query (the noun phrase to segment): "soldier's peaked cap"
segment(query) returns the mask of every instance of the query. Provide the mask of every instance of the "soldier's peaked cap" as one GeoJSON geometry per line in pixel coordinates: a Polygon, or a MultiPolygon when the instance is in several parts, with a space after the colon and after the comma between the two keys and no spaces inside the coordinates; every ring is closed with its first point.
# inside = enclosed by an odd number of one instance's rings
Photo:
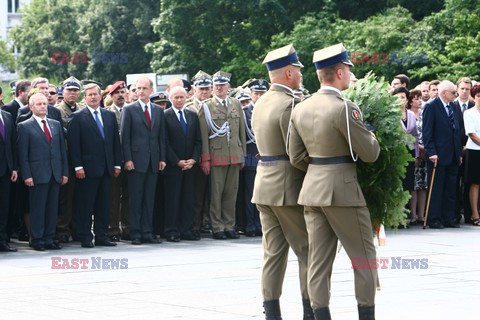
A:
{"type": "Polygon", "coordinates": [[[200,70],[193,76],[192,81],[194,86],[200,88],[204,88],[212,86],[213,82],[212,81],[212,76],[205,72],[201,70],[200,70]]]}
{"type": "Polygon", "coordinates": [[[263,64],[266,64],[268,71],[272,71],[289,65],[297,66],[303,68],[303,64],[299,60],[297,54],[292,44],[290,44],[283,47],[273,50],[268,53],[263,61],[263,64]]]}
{"type": "Polygon", "coordinates": [[[332,46],[327,47],[320,50],[315,51],[313,57],[313,62],[317,70],[324,68],[329,67],[341,62],[347,65],[353,66],[353,64],[348,57],[348,53],[342,43],[339,43],[332,46]]]}
{"type": "Polygon", "coordinates": [[[231,74],[226,72],[221,71],[217,71],[213,76],[213,84],[226,84],[230,82],[231,74]]]}

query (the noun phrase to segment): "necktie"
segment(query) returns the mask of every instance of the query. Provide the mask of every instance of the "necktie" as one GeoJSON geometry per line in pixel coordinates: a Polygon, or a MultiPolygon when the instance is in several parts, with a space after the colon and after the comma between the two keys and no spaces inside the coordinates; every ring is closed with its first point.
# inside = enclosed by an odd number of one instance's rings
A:
{"type": "Polygon", "coordinates": [[[5,140],[5,136],[6,132],[5,131],[5,127],[2,119],[0,117],[0,136],[4,142],[5,140]]]}
{"type": "Polygon", "coordinates": [[[464,102],[462,105],[462,114],[465,110],[466,112],[467,106],[464,102]]]}
{"type": "Polygon", "coordinates": [[[451,105],[447,104],[448,114],[449,119],[451,127],[454,129],[455,129],[455,122],[453,112],[451,105]]]}
{"type": "Polygon", "coordinates": [[[43,130],[45,135],[48,142],[51,143],[52,139],[50,132],[46,124],[46,120],[42,120],[43,126],[43,130]]]}
{"type": "Polygon", "coordinates": [[[180,123],[185,134],[187,134],[187,125],[182,112],[181,109],[179,112],[178,110],[180,121],[180,123]]]}
{"type": "Polygon", "coordinates": [[[145,105],[145,109],[144,113],[146,120],[147,123],[149,128],[151,129],[151,120],[150,115],[148,111],[148,107],[149,106],[145,105]]]}
{"type": "Polygon", "coordinates": [[[98,116],[98,111],[94,111],[95,119],[97,126],[103,139],[105,139],[104,130],[103,126],[98,116]]]}
{"type": "Polygon", "coordinates": [[[227,108],[226,101],[227,100],[223,100],[222,103],[225,108],[227,108]]]}

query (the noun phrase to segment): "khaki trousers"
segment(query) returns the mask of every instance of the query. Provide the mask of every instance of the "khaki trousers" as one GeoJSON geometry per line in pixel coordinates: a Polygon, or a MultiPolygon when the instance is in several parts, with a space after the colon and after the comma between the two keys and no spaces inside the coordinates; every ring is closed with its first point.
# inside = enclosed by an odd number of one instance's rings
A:
{"type": "Polygon", "coordinates": [[[263,235],[262,239],[264,251],[261,282],[264,301],[279,299],[282,293],[282,287],[288,260],[288,255],[290,246],[297,256],[299,267],[299,274],[302,299],[308,299],[307,281],[308,255],[308,238],[303,210],[303,206],[270,206],[257,204],[257,207],[260,212],[260,217],[263,235]]]}
{"type": "Polygon", "coordinates": [[[210,214],[211,223],[213,233],[217,232],[230,231],[234,230],[235,222],[236,201],[239,181],[239,165],[231,165],[227,166],[211,166],[211,191],[210,214]]]}
{"type": "MultiPolygon", "coordinates": [[[[308,290],[312,308],[316,309],[329,306],[330,290],[330,282],[337,246],[337,240],[339,239],[350,259],[354,258],[371,261],[376,259],[376,253],[373,241],[373,236],[369,210],[365,207],[313,207],[305,206],[305,220],[307,225],[309,245],[308,290]]],[[[364,268],[354,269],[355,293],[358,305],[369,306],[374,305],[377,279],[377,270],[373,268],[364,268]]]]}
{"type": "Polygon", "coordinates": [[[129,235],[129,208],[128,204],[129,202],[128,191],[127,176],[126,172],[122,171],[118,177],[112,177],[111,202],[109,222],[109,227],[108,236],[118,235],[116,236],[124,235],[122,236],[129,235]],[[120,221],[121,223],[121,230],[120,227],[120,221]]]}

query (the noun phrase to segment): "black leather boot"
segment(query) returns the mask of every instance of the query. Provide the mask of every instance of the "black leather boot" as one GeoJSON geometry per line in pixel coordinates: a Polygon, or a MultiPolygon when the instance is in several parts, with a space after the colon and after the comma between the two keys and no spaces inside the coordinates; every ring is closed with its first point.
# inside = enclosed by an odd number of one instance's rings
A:
{"type": "Polygon", "coordinates": [[[303,320],[314,320],[314,313],[312,308],[310,304],[310,300],[308,299],[304,299],[302,300],[303,304],[303,320]]]}
{"type": "Polygon", "coordinates": [[[273,300],[265,301],[263,302],[265,317],[266,320],[282,320],[279,302],[278,298],[277,300],[273,300]]]}
{"type": "Polygon", "coordinates": [[[329,307],[323,307],[314,310],[315,318],[315,320],[331,320],[331,317],[329,307]]]}
{"type": "Polygon", "coordinates": [[[362,306],[358,305],[359,320],[375,320],[375,306],[362,306]]]}

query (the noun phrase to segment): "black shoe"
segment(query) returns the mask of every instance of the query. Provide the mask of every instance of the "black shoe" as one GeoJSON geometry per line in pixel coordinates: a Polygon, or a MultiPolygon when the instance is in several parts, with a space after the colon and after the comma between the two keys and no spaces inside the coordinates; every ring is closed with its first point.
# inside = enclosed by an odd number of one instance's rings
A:
{"type": "Polygon", "coordinates": [[[45,249],[50,250],[58,250],[62,249],[62,245],[58,244],[60,243],[54,242],[53,243],[45,245],[45,249]]]}
{"type": "Polygon", "coordinates": [[[434,222],[434,223],[429,224],[429,228],[434,229],[444,229],[444,227],[442,223],[438,222],[434,222]]]}
{"type": "Polygon", "coordinates": [[[227,237],[225,233],[223,232],[214,232],[212,236],[214,240],[215,239],[219,240],[223,240],[227,239],[227,237]]]}
{"type": "Polygon", "coordinates": [[[272,300],[264,301],[263,304],[265,316],[266,320],[282,320],[280,307],[278,298],[277,300],[272,300]]]}
{"type": "Polygon", "coordinates": [[[359,320],[375,320],[375,306],[362,306],[358,305],[358,308],[359,320]]]}
{"type": "Polygon", "coordinates": [[[256,231],[246,231],[245,234],[246,237],[255,237],[256,235],[256,231]]]}
{"type": "Polygon", "coordinates": [[[211,225],[208,223],[204,224],[200,229],[200,232],[203,233],[207,233],[207,234],[211,232],[212,230],[211,225]]]}
{"type": "Polygon", "coordinates": [[[455,220],[454,220],[450,222],[445,224],[444,225],[445,228],[460,228],[459,224],[457,224],[455,220]]]}
{"type": "Polygon", "coordinates": [[[166,241],[169,242],[180,242],[180,237],[176,235],[170,235],[166,237],[166,241]]]}
{"type": "Polygon", "coordinates": [[[239,237],[239,236],[235,230],[229,230],[224,232],[227,238],[232,239],[238,239],[239,237]]]}
{"type": "Polygon", "coordinates": [[[123,235],[122,233],[121,239],[127,241],[128,241],[132,240],[130,236],[130,234],[127,234],[123,235]]]}
{"type": "Polygon", "coordinates": [[[120,236],[118,235],[113,235],[109,237],[110,241],[115,242],[119,242],[120,240],[120,236]]]}
{"type": "Polygon", "coordinates": [[[17,252],[17,249],[15,248],[10,247],[8,243],[4,242],[3,242],[1,243],[0,244],[0,252],[17,252]]]}
{"type": "Polygon", "coordinates": [[[86,248],[94,248],[94,243],[93,245],[92,241],[86,241],[81,243],[81,247],[86,248]]]}
{"type": "Polygon", "coordinates": [[[141,245],[142,243],[140,239],[136,238],[134,239],[132,239],[131,244],[134,245],[141,245]]]}
{"type": "Polygon", "coordinates": [[[102,240],[95,240],[95,246],[101,246],[112,247],[117,245],[117,243],[112,241],[110,241],[106,239],[102,240]]]}
{"type": "Polygon", "coordinates": [[[192,233],[195,238],[198,238],[199,241],[201,238],[201,234],[199,230],[193,230],[192,233]]]}
{"type": "Polygon", "coordinates": [[[24,232],[19,232],[18,234],[18,238],[16,238],[20,241],[24,242],[29,241],[29,235],[27,231],[22,231],[24,232]]]}
{"type": "Polygon", "coordinates": [[[158,244],[162,243],[161,242],[161,240],[154,238],[145,238],[141,239],[142,244],[143,243],[158,244]]]}
{"type": "Polygon", "coordinates": [[[196,241],[200,240],[200,236],[194,235],[196,234],[192,231],[193,232],[188,232],[181,235],[181,239],[183,240],[196,241]]]}
{"type": "Polygon", "coordinates": [[[39,251],[45,251],[45,246],[43,245],[33,245],[31,246],[34,250],[39,251]]]}
{"type": "Polygon", "coordinates": [[[71,238],[67,235],[62,235],[58,237],[59,242],[62,243],[67,243],[69,242],[69,238],[71,238]]]}

